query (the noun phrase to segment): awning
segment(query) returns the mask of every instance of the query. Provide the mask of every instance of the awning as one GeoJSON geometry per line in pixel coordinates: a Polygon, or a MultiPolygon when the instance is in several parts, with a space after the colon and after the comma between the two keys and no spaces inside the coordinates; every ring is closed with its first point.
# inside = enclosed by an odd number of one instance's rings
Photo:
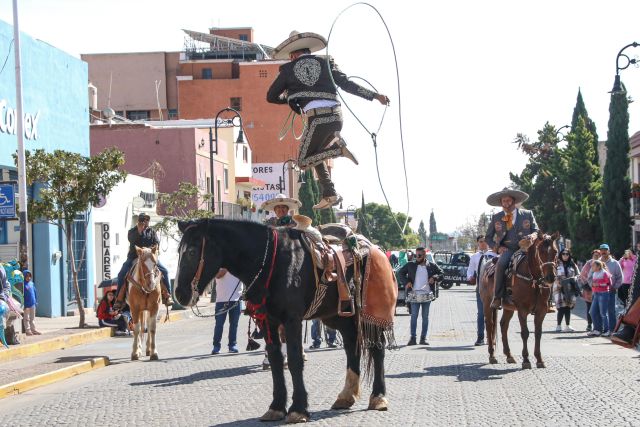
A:
{"type": "Polygon", "coordinates": [[[252,177],[236,177],[235,181],[237,185],[239,185],[249,187],[261,187],[263,186],[267,183],[263,181],[252,177]]]}

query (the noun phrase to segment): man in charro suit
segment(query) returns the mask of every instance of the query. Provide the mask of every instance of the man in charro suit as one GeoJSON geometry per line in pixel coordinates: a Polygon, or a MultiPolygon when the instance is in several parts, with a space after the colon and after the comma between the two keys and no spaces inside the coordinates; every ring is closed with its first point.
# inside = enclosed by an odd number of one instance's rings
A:
{"type": "Polygon", "coordinates": [[[358,164],[354,155],[346,148],[346,144],[340,133],[342,126],[342,116],[337,94],[336,85],[347,92],[368,100],[376,99],[383,105],[389,104],[389,98],[360,86],[352,81],[342,72],[332,59],[310,54],[326,47],[327,43],[323,36],[313,33],[299,33],[295,31],[276,48],[273,55],[274,59],[290,59],[288,63],[281,65],[279,74],[268,90],[267,102],[278,104],[288,104],[295,113],[300,114],[306,119],[306,125],[302,136],[298,162],[300,168],[314,167],[322,193],[322,198],[319,203],[313,206],[314,209],[326,209],[339,203],[342,199],[337,193],[331,180],[326,161],[331,158],[345,157],[358,164]]]}
{"type": "Polygon", "coordinates": [[[524,239],[531,241],[537,237],[538,227],[533,212],[516,207],[528,199],[529,195],[521,191],[506,188],[487,197],[487,203],[492,206],[501,207],[501,211],[492,216],[485,238],[486,242],[499,254],[494,276],[495,284],[494,298],[491,304],[491,308],[498,309],[505,305],[514,305],[511,297],[505,286],[505,271],[513,254],[519,249],[519,242],[524,239]]]}

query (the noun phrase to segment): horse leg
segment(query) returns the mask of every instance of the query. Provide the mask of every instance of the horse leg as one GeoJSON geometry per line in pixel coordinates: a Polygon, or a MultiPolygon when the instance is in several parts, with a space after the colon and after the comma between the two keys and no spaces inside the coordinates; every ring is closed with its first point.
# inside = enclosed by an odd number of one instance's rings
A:
{"type": "Polygon", "coordinates": [[[266,343],[266,349],[270,365],[273,385],[273,398],[271,403],[267,412],[260,417],[260,421],[276,421],[284,419],[286,412],[286,406],[287,396],[286,385],[284,375],[284,358],[281,349],[281,345],[278,333],[278,324],[267,323],[268,330],[264,330],[265,338],[265,342],[271,338],[271,342],[266,343]]]}
{"type": "Polygon", "coordinates": [[[156,306],[156,309],[148,312],[147,325],[148,323],[148,341],[147,352],[150,353],[150,360],[157,360],[159,359],[156,347],[156,335],[157,317],[157,313],[158,309],[156,306]]]}
{"type": "Polygon", "coordinates": [[[522,354],[523,359],[522,368],[525,369],[531,369],[531,364],[529,360],[528,343],[529,330],[527,324],[527,313],[523,310],[518,311],[518,316],[521,328],[521,335],[523,343],[523,347],[522,354]]]}
{"type": "Polygon", "coordinates": [[[295,423],[308,421],[310,417],[308,410],[308,395],[305,388],[303,374],[303,367],[304,363],[302,353],[302,324],[301,319],[291,319],[286,322],[285,327],[288,367],[291,375],[293,387],[292,400],[292,404],[289,409],[286,418],[286,423],[295,423]]]}
{"type": "Polygon", "coordinates": [[[516,363],[516,361],[512,355],[510,349],[508,338],[508,332],[509,324],[513,316],[514,312],[509,310],[504,310],[503,314],[500,321],[503,350],[504,353],[507,358],[507,363],[516,363]]]}
{"type": "Polygon", "coordinates": [[[547,309],[546,304],[541,304],[539,300],[538,305],[543,309],[538,309],[534,315],[534,334],[535,340],[534,355],[536,359],[536,364],[537,368],[546,368],[545,364],[542,358],[540,347],[541,343],[542,331],[542,326],[546,313],[547,309]]]}
{"type": "Polygon", "coordinates": [[[324,323],[337,330],[342,334],[344,348],[347,360],[347,367],[344,387],[331,407],[333,409],[350,409],[360,395],[360,363],[361,355],[357,346],[357,328],[354,317],[344,318],[335,316],[324,323]]]}
{"type": "Polygon", "coordinates": [[[497,309],[491,309],[488,304],[485,304],[484,314],[488,348],[489,358],[489,364],[497,364],[498,362],[495,356],[496,338],[497,309]]]}
{"type": "Polygon", "coordinates": [[[150,318],[148,310],[145,310],[143,316],[144,319],[142,331],[146,330],[146,356],[150,356],[151,354],[151,338],[149,322],[149,318],[150,318]]]}
{"type": "Polygon", "coordinates": [[[368,363],[373,359],[374,377],[371,396],[370,397],[368,409],[371,410],[386,411],[388,408],[388,402],[385,396],[386,394],[386,385],[384,376],[385,372],[384,368],[385,346],[383,339],[383,333],[381,329],[377,332],[379,334],[378,339],[378,343],[369,349],[368,350],[368,363]]]}
{"type": "Polygon", "coordinates": [[[141,321],[142,313],[137,306],[131,304],[131,310],[132,318],[134,323],[133,340],[132,349],[131,360],[139,360],[141,353],[140,343],[141,321]]]}

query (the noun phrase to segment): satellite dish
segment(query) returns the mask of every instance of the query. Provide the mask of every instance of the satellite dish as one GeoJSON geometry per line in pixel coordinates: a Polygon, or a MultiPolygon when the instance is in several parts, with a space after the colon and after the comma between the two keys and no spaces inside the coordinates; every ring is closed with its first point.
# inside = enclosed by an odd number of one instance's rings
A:
{"type": "Polygon", "coordinates": [[[112,108],[108,107],[102,111],[103,115],[108,119],[112,118],[115,116],[115,112],[112,108]]]}
{"type": "Polygon", "coordinates": [[[132,204],[134,208],[141,208],[146,204],[145,200],[141,197],[137,196],[138,197],[134,197],[132,201],[132,204]]]}

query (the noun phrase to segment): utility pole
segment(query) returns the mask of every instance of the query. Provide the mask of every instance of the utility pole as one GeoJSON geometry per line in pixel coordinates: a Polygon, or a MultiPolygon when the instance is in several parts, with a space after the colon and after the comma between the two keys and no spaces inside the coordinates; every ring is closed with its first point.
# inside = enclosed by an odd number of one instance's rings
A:
{"type": "Polygon", "coordinates": [[[24,143],[24,139],[22,94],[21,73],[20,42],[20,36],[18,20],[17,0],[13,0],[13,16],[14,38],[15,68],[16,94],[16,114],[17,128],[16,128],[18,147],[17,146],[18,171],[19,211],[20,237],[19,248],[20,265],[22,269],[28,268],[29,264],[28,251],[27,195],[26,184],[26,165],[24,143]]]}

